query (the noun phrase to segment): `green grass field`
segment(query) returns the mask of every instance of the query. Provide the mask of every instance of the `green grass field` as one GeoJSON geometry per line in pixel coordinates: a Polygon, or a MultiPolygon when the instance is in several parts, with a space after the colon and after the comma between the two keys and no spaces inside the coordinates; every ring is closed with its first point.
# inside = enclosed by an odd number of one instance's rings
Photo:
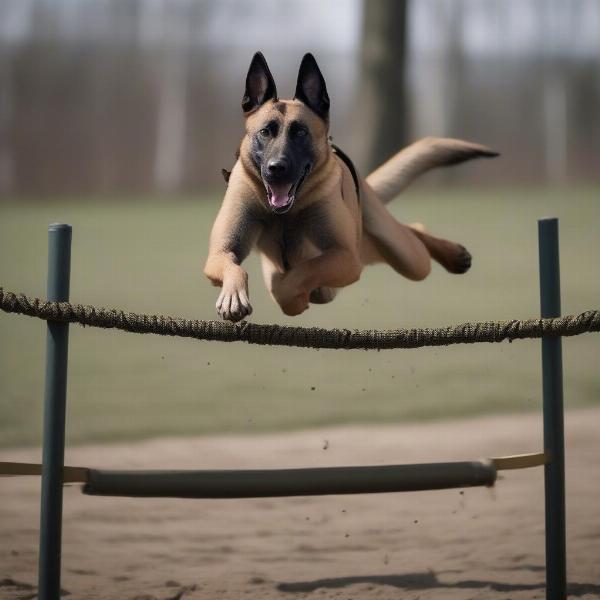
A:
{"type": "MultiPolygon", "coordinates": [[[[138,335],[72,326],[70,336],[69,397],[67,431],[69,443],[218,432],[252,432],[354,422],[395,422],[540,408],[539,341],[402,351],[324,351],[260,347],[138,335]]],[[[396,215],[405,222],[423,221],[433,232],[464,243],[474,255],[474,266],[467,276],[450,276],[437,266],[426,282],[411,283],[384,266],[368,268],[359,282],[341,293],[332,305],[314,307],[295,320],[283,316],[265,293],[255,255],[248,262],[255,322],[358,328],[432,327],[469,321],[535,317],[538,313],[537,246],[537,217],[552,215],[561,218],[563,313],[574,313],[599,306],[600,194],[597,188],[550,191],[532,189],[411,191],[393,205],[396,215]]],[[[47,225],[57,220],[74,226],[71,295],[73,301],[137,311],[211,320],[217,293],[202,276],[209,230],[219,204],[212,197],[165,199],[104,199],[79,201],[0,202],[0,284],[7,290],[45,296],[47,225]]],[[[0,445],[39,445],[44,364],[45,323],[34,319],[0,313],[0,445]]],[[[600,401],[600,335],[590,334],[564,341],[566,406],[571,407],[600,401]]]]}

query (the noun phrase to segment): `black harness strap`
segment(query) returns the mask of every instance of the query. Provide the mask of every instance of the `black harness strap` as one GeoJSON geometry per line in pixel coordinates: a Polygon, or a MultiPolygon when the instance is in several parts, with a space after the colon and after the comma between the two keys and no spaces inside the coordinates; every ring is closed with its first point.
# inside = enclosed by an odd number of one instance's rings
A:
{"type": "Polygon", "coordinates": [[[344,152],[335,144],[331,143],[332,150],[346,165],[350,171],[355,185],[357,197],[358,202],[360,203],[360,187],[359,178],[355,167],[352,161],[345,152],[344,152]]]}

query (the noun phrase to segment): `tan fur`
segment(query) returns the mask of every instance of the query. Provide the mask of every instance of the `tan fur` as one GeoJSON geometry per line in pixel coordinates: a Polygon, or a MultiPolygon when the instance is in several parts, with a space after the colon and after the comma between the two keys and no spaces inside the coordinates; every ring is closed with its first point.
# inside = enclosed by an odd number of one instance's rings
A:
{"type": "Polygon", "coordinates": [[[415,142],[392,157],[373,172],[365,180],[383,203],[387,204],[403,191],[413,180],[425,172],[437,167],[451,165],[475,158],[482,157],[495,157],[497,153],[482,145],[456,139],[428,137],[415,142]]]}
{"type": "MultiPolygon", "coordinates": [[[[333,229],[331,233],[336,240],[336,247],[319,254],[306,242],[291,259],[291,268],[286,272],[282,263],[280,249],[276,241],[258,227],[249,233],[251,245],[257,247],[262,256],[263,271],[270,293],[287,315],[299,314],[308,308],[310,292],[321,287],[343,287],[357,280],[362,267],[360,259],[360,231],[361,213],[355,198],[347,192],[345,197],[343,191],[351,189],[351,176],[346,167],[334,156],[328,143],[325,123],[298,101],[284,101],[288,107],[286,119],[300,118],[309,125],[314,139],[318,140],[316,150],[317,159],[310,176],[302,187],[290,215],[318,202],[322,206],[333,229]]],[[[265,119],[277,117],[272,101],[249,116],[246,121],[247,136],[242,141],[239,158],[232,171],[225,196],[211,233],[208,257],[204,272],[214,285],[223,287],[217,302],[217,310],[225,319],[238,320],[250,314],[247,274],[224,247],[230,231],[238,224],[245,205],[254,205],[257,210],[267,211],[265,188],[252,167],[250,156],[250,137],[265,119]]]]}
{"type": "Polygon", "coordinates": [[[225,196],[211,232],[208,257],[204,272],[213,284],[222,288],[216,306],[221,318],[237,321],[251,314],[247,274],[240,264],[246,255],[241,251],[241,259],[229,249],[233,235],[243,227],[247,249],[256,248],[261,254],[263,274],[269,292],[286,315],[297,315],[307,309],[310,303],[324,303],[333,300],[337,290],[358,280],[364,265],[385,261],[401,275],[413,280],[421,280],[429,274],[431,257],[452,272],[464,272],[470,266],[470,256],[461,245],[431,236],[421,224],[407,225],[399,223],[388,211],[385,204],[419,174],[435,166],[456,162],[477,156],[491,155],[491,151],[481,146],[460,141],[429,138],[416,143],[399,153],[360,183],[362,199],[357,198],[353,177],[345,163],[333,153],[328,141],[327,124],[301,102],[294,100],[277,100],[285,105],[285,115],[278,111],[274,101],[268,101],[246,117],[246,134],[241,144],[239,157],[230,175],[225,196]],[[328,233],[335,242],[327,250],[319,250],[307,237],[287,258],[287,266],[282,259],[281,240],[274,235],[274,230],[263,224],[271,217],[264,185],[251,161],[251,138],[270,119],[278,119],[283,127],[293,119],[300,119],[308,125],[314,142],[315,163],[289,213],[292,217],[317,202],[329,229],[328,233]],[[265,217],[246,227],[244,217],[249,208],[265,217]]]}

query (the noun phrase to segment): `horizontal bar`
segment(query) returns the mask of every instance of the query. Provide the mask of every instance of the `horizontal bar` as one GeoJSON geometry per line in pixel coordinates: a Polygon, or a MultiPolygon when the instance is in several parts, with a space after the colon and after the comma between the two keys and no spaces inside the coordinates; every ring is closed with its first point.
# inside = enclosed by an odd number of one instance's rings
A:
{"type": "MultiPolygon", "coordinates": [[[[40,476],[42,473],[42,464],[38,463],[2,462],[0,462],[0,477],[7,476],[40,476]]],[[[89,469],[82,467],[72,467],[62,466],[62,483],[85,483],[88,478],[88,473],[89,469]]]]}
{"type": "MultiPolygon", "coordinates": [[[[487,465],[489,461],[497,471],[502,470],[520,469],[541,466],[546,464],[550,461],[548,453],[531,453],[492,458],[487,461],[478,461],[466,463],[436,463],[442,470],[445,465],[468,464],[482,464],[487,465]]],[[[6,462],[0,461],[0,477],[7,476],[40,476],[43,468],[40,463],[6,462]]],[[[66,466],[63,469],[63,483],[86,483],[90,478],[91,468],[66,466]]],[[[296,469],[283,471],[292,473],[296,476],[299,471],[323,471],[349,469],[357,470],[390,468],[397,469],[408,469],[417,468],[424,471],[423,467],[428,465],[402,465],[404,466],[380,467],[340,467],[317,469],[296,469]]],[[[166,474],[173,473],[177,475],[184,474],[192,476],[197,473],[204,477],[208,474],[213,473],[221,474],[226,473],[239,477],[244,471],[159,471],[166,474]]],[[[273,475],[277,476],[283,470],[273,470],[257,471],[247,471],[253,474],[262,473],[266,476],[273,475]]],[[[136,477],[143,477],[145,473],[155,475],[158,471],[134,471],[136,477]]],[[[129,471],[111,471],[112,474],[123,473],[132,473],[129,471]]],[[[94,472],[103,474],[108,472],[101,470],[93,470],[94,472]]]]}
{"type": "Polygon", "coordinates": [[[528,468],[542,466],[549,463],[550,459],[548,453],[544,452],[545,453],[524,454],[493,458],[491,460],[497,470],[507,470],[528,468]]]}
{"type": "Polygon", "coordinates": [[[493,485],[496,479],[496,469],[491,462],[475,461],[384,466],[340,467],[272,470],[148,471],[110,471],[89,469],[87,482],[82,489],[85,494],[96,495],[136,497],[221,498],[243,498],[398,492],[416,491],[493,485]]]}
{"type": "Polygon", "coordinates": [[[42,467],[41,463],[32,463],[10,462],[0,462],[0,476],[8,477],[13,476],[26,476],[30,475],[35,476],[41,476],[42,472],[42,467]]]}

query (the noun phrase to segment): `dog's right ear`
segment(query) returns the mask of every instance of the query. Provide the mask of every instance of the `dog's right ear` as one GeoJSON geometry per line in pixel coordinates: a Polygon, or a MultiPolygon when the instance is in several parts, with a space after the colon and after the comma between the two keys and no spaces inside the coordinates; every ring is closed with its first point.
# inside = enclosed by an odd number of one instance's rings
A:
{"type": "Polygon", "coordinates": [[[275,83],[264,56],[261,52],[256,52],[251,62],[246,79],[246,86],[244,96],[242,100],[242,107],[245,114],[249,114],[270,99],[277,99],[277,93],[275,83]]]}

